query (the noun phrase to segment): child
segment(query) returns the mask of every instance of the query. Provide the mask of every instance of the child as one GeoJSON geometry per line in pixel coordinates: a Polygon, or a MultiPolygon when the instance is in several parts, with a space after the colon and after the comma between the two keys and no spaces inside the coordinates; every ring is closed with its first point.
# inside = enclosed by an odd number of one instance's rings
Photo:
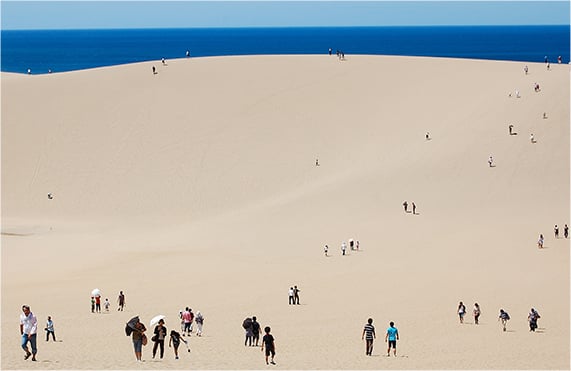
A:
{"type": "MultiPolygon", "coordinates": [[[[169,343],[169,347],[173,346],[175,355],[175,359],[179,359],[178,352],[178,348],[180,344],[181,341],[187,344],[187,341],[181,337],[179,333],[174,330],[171,330],[170,334],[169,343]]],[[[190,348],[189,351],[190,353],[190,348]]]]}
{"type": "Polygon", "coordinates": [[[268,358],[271,353],[271,359],[270,364],[275,365],[274,359],[275,353],[275,345],[273,336],[270,333],[271,330],[269,326],[264,327],[265,334],[263,338],[261,350],[264,351],[264,345],[266,349],[265,352],[265,356],[266,364],[268,364],[268,358]]]}
{"type": "Polygon", "coordinates": [[[108,312],[109,312],[110,303],[107,297],[105,300],[104,306],[107,313],[108,312]]]}

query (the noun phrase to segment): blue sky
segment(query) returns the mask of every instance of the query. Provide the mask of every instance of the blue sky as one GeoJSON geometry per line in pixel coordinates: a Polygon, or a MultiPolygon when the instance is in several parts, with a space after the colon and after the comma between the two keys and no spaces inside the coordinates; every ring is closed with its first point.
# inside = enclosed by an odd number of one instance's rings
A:
{"type": "Polygon", "coordinates": [[[405,1],[279,1],[275,0],[257,1],[46,1],[1,1],[2,29],[72,29],[115,28],[163,28],[196,27],[251,27],[342,26],[437,25],[521,25],[570,24],[570,1],[405,1]]]}

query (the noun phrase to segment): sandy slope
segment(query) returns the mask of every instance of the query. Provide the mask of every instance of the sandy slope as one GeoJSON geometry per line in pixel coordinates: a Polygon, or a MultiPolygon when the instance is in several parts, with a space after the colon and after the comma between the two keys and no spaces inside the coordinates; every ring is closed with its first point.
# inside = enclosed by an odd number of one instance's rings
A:
{"type": "Polygon", "coordinates": [[[553,225],[569,224],[569,66],[532,64],[526,77],[522,63],[424,58],[349,56],[343,63],[330,56],[260,56],[170,60],[152,76],[150,63],[40,76],[2,75],[2,369],[265,369],[261,351],[243,346],[242,318],[254,315],[273,329],[278,352],[277,369],[569,369],[569,240],[553,239],[553,225]],[[147,322],[156,314],[166,314],[168,328],[178,328],[177,311],[187,305],[205,314],[205,337],[190,339],[192,352],[175,361],[170,348],[164,361],[151,360],[150,345],[144,349],[145,364],[136,364],[130,341],[123,333],[124,322],[136,314],[147,322]],[[45,343],[40,332],[39,363],[24,362],[19,347],[18,316],[23,303],[30,304],[42,327],[48,314],[53,317],[60,343],[45,343]],[[89,292],[97,286],[114,304],[119,290],[127,292],[127,311],[99,315],[89,313],[89,292]],[[398,359],[385,357],[384,331],[392,319],[401,333],[398,359]],[[366,357],[360,332],[369,315],[374,318],[378,336],[373,357],[366,357]],[[455,311],[461,299],[470,311],[475,300],[482,306],[481,326],[474,326],[471,316],[460,326],[455,311]],[[532,305],[542,314],[539,333],[528,333],[526,317],[532,305]],[[361,250],[341,257],[339,245],[350,237],[360,240],[361,250]],[[301,289],[301,306],[287,306],[287,289],[296,283],[301,289]],[[496,318],[501,307],[512,315],[507,334],[502,332],[496,318]],[[405,199],[417,203],[419,215],[404,214],[401,204],[405,199]],[[545,250],[535,244],[540,232],[546,236],[545,250]],[[329,243],[331,258],[323,257],[322,247],[329,243]],[[518,135],[508,136],[508,124],[512,122],[518,135]],[[490,169],[486,161],[492,154],[497,166],[490,169]],[[542,92],[533,92],[533,82],[539,82],[542,92]],[[522,98],[507,97],[518,88],[522,98]],[[529,143],[530,132],[538,143],[529,143]]]}

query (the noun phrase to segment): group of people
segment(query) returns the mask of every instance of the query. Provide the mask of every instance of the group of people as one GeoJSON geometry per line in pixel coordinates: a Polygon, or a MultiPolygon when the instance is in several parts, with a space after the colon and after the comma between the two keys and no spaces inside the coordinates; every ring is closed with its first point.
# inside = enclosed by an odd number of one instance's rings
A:
{"type": "MultiPolygon", "coordinates": [[[[366,323],[363,330],[362,335],[362,340],[365,340],[366,348],[366,356],[372,356],[373,346],[374,339],[376,339],[375,327],[373,325],[373,319],[369,318],[366,323]]],[[[398,329],[394,326],[394,322],[391,321],[385,335],[385,340],[388,344],[387,353],[387,357],[390,356],[391,349],[393,349],[393,353],[396,358],[396,343],[399,337],[398,329]]]]}
{"type": "MultiPolygon", "coordinates": [[[[359,251],[359,248],[360,244],[358,240],[354,240],[352,238],[348,240],[348,244],[344,241],[342,241],[341,246],[341,252],[343,256],[345,256],[347,251],[347,245],[351,251],[359,251]]],[[[329,248],[328,244],[324,244],[324,254],[327,258],[329,255],[329,248]]]]}
{"type": "Polygon", "coordinates": [[[204,318],[201,312],[197,311],[195,315],[190,307],[186,307],[184,311],[179,311],[179,317],[181,320],[181,330],[182,336],[191,336],[193,329],[193,323],[196,323],[197,330],[196,333],[197,336],[202,336],[204,318]]]}
{"type": "MultiPolygon", "coordinates": [[[[175,359],[179,359],[179,354],[178,350],[181,343],[185,344],[189,353],[188,341],[184,339],[185,333],[189,336],[192,331],[192,327],[193,319],[197,326],[197,335],[202,336],[202,326],[204,318],[198,310],[195,317],[190,308],[186,307],[185,311],[180,311],[179,315],[181,319],[181,330],[182,334],[174,330],[169,333],[165,324],[164,318],[160,318],[154,328],[151,340],[154,343],[152,351],[152,358],[154,359],[159,351],[160,360],[164,357],[165,342],[167,338],[169,339],[168,346],[173,348],[175,359]]],[[[126,324],[126,335],[131,336],[137,361],[142,361],[142,347],[146,345],[148,341],[145,332],[147,330],[144,324],[140,321],[138,317],[135,317],[126,324]]]]}
{"type": "Polygon", "coordinates": [[[297,286],[293,286],[292,288],[291,286],[288,292],[289,301],[289,305],[300,305],[299,294],[300,290],[297,286]]]}
{"type": "MultiPolygon", "coordinates": [[[[91,295],[91,313],[101,313],[101,294],[91,295]]],[[[117,299],[118,307],[117,311],[123,311],[125,304],[125,296],[122,290],[120,292],[117,299]]],[[[106,298],[104,304],[105,311],[108,312],[111,305],[108,298],[106,298]]]]}
{"type": "MultiPolygon", "coordinates": [[[[563,230],[563,235],[566,240],[569,236],[569,231],[568,226],[569,225],[565,224],[563,230]]],[[[554,236],[557,240],[559,237],[559,229],[558,225],[555,225],[554,228],[554,236]]]]}
{"type": "MultiPolygon", "coordinates": [[[[530,331],[535,331],[537,328],[537,321],[540,317],[539,313],[532,307],[528,316],[528,320],[530,328],[530,331]]],[[[510,316],[504,309],[500,309],[498,319],[501,323],[503,331],[506,331],[507,322],[510,320],[510,316]]],[[[461,300],[458,305],[457,312],[461,324],[465,323],[464,322],[464,317],[467,312],[465,306],[461,300]]],[[[481,314],[481,310],[478,303],[474,303],[473,312],[474,320],[474,324],[479,325],[479,318],[481,314]]]]}
{"type": "MultiPolygon", "coordinates": [[[[540,234],[537,244],[538,244],[538,248],[542,249],[544,246],[544,238],[543,234],[540,234]]],[[[569,238],[569,229],[567,224],[565,224],[563,228],[563,236],[565,239],[569,238]]],[[[558,225],[554,225],[554,235],[555,239],[559,239],[560,238],[559,233],[559,229],[558,225]]]]}
{"type": "MultiPolygon", "coordinates": [[[[245,339],[244,346],[250,346],[258,347],[261,331],[261,325],[257,320],[256,316],[246,318],[243,322],[242,325],[245,331],[245,339]]],[[[274,359],[275,355],[275,343],[273,335],[270,334],[271,328],[267,325],[264,329],[264,335],[262,339],[261,349],[263,353],[265,350],[265,358],[266,364],[270,364],[275,365],[274,359]]]]}
{"type": "MultiPolygon", "coordinates": [[[[343,51],[338,50],[337,49],[336,54],[339,60],[343,60],[345,59],[345,55],[343,51]]],[[[332,54],[332,50],[330,47],[328,50],[329,55],[331,56],[332,54]]]]}
{"type": "MultiPolygon", "coordinates": [[[[463,324],[464,322],[464,316],[466,315],[467,311],[465,306],[462,301],[460,301],[457,310],[457,315],[458,313],[460,323],[463,324]]],[[[474,321],[475,325],[479,324],[479,318],[481,314],[481,310],[479,305],[478,303],[474,303],[473,311],[474,321]]]]}
{"type": "Polygon", "coordinates": [[[405,200],[402,205],[405,212],[406,213],[412,212],[413,215],[416,215],[416,208],[417,208],[415,203],[413,201],[411,204],[411,211],[408,210],[408,206],[409,206],[408,202],[405,200]]]}

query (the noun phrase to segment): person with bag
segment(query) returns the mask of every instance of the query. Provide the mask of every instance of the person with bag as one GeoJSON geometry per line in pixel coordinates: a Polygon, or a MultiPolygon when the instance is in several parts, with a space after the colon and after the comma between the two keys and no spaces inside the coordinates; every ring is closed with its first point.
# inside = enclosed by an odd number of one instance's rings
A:
{"type": "Polygon", "coordinates": [[[146,328],[142,322],[138,321],[135,325],[133,330],[131,334],[135,353],[137,361],[142,361],[142,346],[147,345],[147,338],[145,334],[146,328]]]}
{"type": "Polygon", "coordinates": [[[152,359],[154,359],[158,348],[160,345],[160,357],[162,360],[164,353],[164,342],[167,335],[167,330],[164,325],[165,323],[163,319],[160,319],[157,326],[155,326],[154,335],[151,339],[154,342],[152,359]]]}

